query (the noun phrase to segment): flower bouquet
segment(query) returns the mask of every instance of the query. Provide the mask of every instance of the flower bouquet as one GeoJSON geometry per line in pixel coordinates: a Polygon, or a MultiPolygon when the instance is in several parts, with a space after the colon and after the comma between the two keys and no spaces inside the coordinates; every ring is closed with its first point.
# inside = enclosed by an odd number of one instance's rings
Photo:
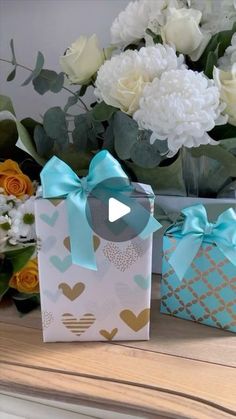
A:
{"type": "Polygon", "coordinates": [[[35,90],[42,95],[47,92],[58,93],[63,89],[69,93],[67,102],[63,108],[58,106],[48,109],[40,122],[31,120],[22,124],[16,120],[19,136],[18,146],[29,152],[37,162],[43,165],[54,153],[68,163],[80,174],[86,174],[89,162],[95,153],[105,148],[115,155],[134,179],[151,184],[155,190],[166,195],[195,196],[229,196],[234,194],[236,174],[236,106],[235,77],[236,55],[236,6],[233,0],[212,1],[194,0],[140,0],[130,2],[111,25],[111,47],[100,49],[96,35],[87,38],[81,35],[60,58],[61,74],[45,68],[43,53],[38,53],[35,68],[31,70],[18,62],[11,39],[12,60],[0,59],[14,66],[6,81],[14,80],[18,66],[24,68],[30,73],[22,85],[33,84],[35,90]],[[88,105],[85,95],[87,90],[94,92],[94,102],[88,105]]]}
{"type": "Polygon", "coordinates": [[[0,300],[7,297],[13,300],[18,310],[24,314],[39,304],[39,291],[37,261],[35,252],[36,250],[36,238],[34,224],[34,197],[35,185],[26,174],[24,174],[16,162],[9,159],[0,164],[0,300]]]}

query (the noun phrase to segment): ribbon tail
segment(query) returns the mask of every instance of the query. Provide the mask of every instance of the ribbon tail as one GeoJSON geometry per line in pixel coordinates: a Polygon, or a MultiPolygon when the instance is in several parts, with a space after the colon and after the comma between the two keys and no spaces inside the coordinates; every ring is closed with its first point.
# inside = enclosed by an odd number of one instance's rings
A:
{"type": "Polygon", "coordinates": [[[93,270],[97,270],[96,260],[95,255],[93,243],[93,233],[88,223],[86,213],[86,198],[81,196],[77,193],[71,193],[67,198],[68,223],[69,229],[70,240],[72,261],[74,264],[79,265],[85,268],[93,270]]]}
{"type": "Polygon", "coordinates": [[[176,273],[180,281],[182,281],[187,271],[198,252],[200,248],[202,243],[203,237],[196,236],[191,234],[183,237],[172,254],[169,260],[169,263],[172,267],[176,273]]]}
{"type": "Polygon", "coordinates": [[[143,230],[139,235],[141,239],[145,240],[147,238],[156,231],[162,228],[162,224],[160,224],[150,213],[150,216],[148,222],[143,230]]]}

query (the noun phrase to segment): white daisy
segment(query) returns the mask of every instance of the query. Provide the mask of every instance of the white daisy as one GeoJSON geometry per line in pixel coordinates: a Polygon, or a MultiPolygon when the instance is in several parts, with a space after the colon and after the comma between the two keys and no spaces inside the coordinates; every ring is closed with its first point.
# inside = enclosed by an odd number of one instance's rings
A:
{"type": "Polygon", "coordinates": [[[9,214],[12,220],[11,235],[13,239],[16,238],[20,241],[25,241],[36,240],[35,223],[34,207],[35,197],[31,197],[24,202],[16,209],[15,208],[10,211],[9,214]]]}

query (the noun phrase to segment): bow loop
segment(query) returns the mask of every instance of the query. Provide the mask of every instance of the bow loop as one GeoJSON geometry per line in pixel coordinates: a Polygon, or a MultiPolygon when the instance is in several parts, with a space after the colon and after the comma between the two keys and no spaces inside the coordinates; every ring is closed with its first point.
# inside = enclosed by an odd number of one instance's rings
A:
{"type": "Polygon", "coordinates": [[[182,212],[185,216],[185,219],[182,225],[177,231],[180,241],[169,260],[170,265],[173,267],[180,280],[182,280],[186,272],[199,250],[204,240],[209,243],[214,243],[225,256],[236,266],[236,212],[231,208],[225,211],[220,215],[215,223],[211,223],[208,221],[206,209],[203,205],[199,204],[183,209],[182,212]]]}
{"type": "MultiPolygon", "coordinates": [[[[95,270],[97,270],[93,244],[93,233],[88,221],[86,211],[86,206],[88,193],[105,180],[108,181],[112,180],[108,186],[112,191],[114,196],[119,197],[125,190],[133,188],[127,176],[119,164],[111,155],[108,151],[104,150],[97,153],[90,163],[89,171],[87,177],[79,178],[68,165],[55,156],[51,158],[45,166],[40,174],[44,198],[66,198],[68,221],[71,249],[72,262],[83,267],[95,270]]],[[[145,229],[144,236],[146,237],[162,226],[150,215],[149,223],[145,229]]],[[[141,205],[141,211],[146,211],[141,205]]]]}

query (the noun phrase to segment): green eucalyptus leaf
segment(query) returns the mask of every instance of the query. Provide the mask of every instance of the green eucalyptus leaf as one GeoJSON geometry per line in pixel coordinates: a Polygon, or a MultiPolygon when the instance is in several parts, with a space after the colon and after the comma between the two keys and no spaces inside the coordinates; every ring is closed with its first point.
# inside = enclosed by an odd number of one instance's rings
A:
{"type": "Polygon", "coordinates": [[[12,64],[15,65],[16,65],[17,62],[16,59],[14,47],[14,41],[12,38],[10,41],[10,47],[12,55],[12,64]]]}
{"type": "Polygon", "coordinates": [[[85,114],[81,114],[76,117],[74,122],[75,124],[75,128],[72,133],[73,142],[78,150],[82,151],[86,151],[88,144],[88,134],[87,115],[85,114]]]}
{"type": "Polygon", "coordinates": [[[59,107],[52,107],[44,114],[43,123],[43,125],[47,135],[51,138],[55,140],[60,148],[64,149],[68,144],[69,143],[68,130],[65,112],[59,107]]]}
{"type": "Polygon", "coordinates": [[[36,248],[35,245],[29,245],[22,248],[5,252],[5,256],[8,261],[10,261],[13,269],[13,273],[20,271],[26,264],[34,254],[36,248]]]}
{"type": "Polygon", "coordinates": [[[153,168],[159,165],[161,161],[161,157],[159,152],[153,148],[154,147],[150,144],[145,142],[137,142],[131,147],[130,154],[131,160],[137,165],[142,167],[145,168],[153,168]]]}
{"type": "Polygon", "coordinates": [[[44,63],[44,58],[43,54],[39,51],[37,56],[35,68],[31,73],[29,77],[23,82],[22,86],[26,86],[27,85],[34,79],[39,75],[43,67],[44,63]]]}
{"type": "Polygon", "coordinates": [[[69,98],[68,96],[67,102],[64,108],[64,112],[67,112],[68,111],[70,107],[75,106],[73,105],[77,104],[78,100],[78,97],[76,96],[70,96],[69,98]]]}
{"type": "Polygon", "coordinates": [[[130,117],[126,114],[118,110],[113,117],[112,124],[113,128],[114,138],[115,150],[119,158],[123,160],[130,159],[131,155],[131,149],[133,145],[137,142],[138,138],[138,126],[136,122],[130,117]]]}
{"type": "Polygon", "coordinates": [[[103,146],[102,144],[102,149],[106,149],[107,150],[112,154],[114,154],[115,151],[114,146],[114,134],[112,125],[109,125],[105,132],[104,137],[103,146]]]}
{"type": "Polygon", "coordinates": [[[14,79],[16,75],[16,66],[9,74],[7,78],[8,83],[9,82],[13,80],[14,80],[14,79]]]}
{"type": "Polygon", "coordinates": [[[48,136],[47,135],[44,129],[41,125],[37,125],[34,130],[34,139],[37,151],[38,152],[40,156],[47,158],[48,157],[52,154],[52,150],[54,145],[54,140],[48,136]]]}
{"type": "Polygon", "coordinates": [[[60,92],[63,87],[64,83],[64,73],[60,73],[58,74],[54,71],[50,70],[42,69],[37,77],[33,79],[33,84],[34,88],[38,93],[42,95],[48,91],[50,91],[54,93],[56,93],[60,92]]]}
{"type": "Polygon", "coordinates": [[[101,102],[101,103],[96,104],[92,110],[92,116],[94,120],[99,121],[106,121],[110,119],[117,110],[118,109],[114,107],[106,104],[105,102],[101,102]]]}
{"type": "Polygon", "coordinates": [[[87,150],[84,152],[80,151],[76,151],[74,147],[71,147],[71,150],[67,150],[62,152],[58,152],[57,155],[59,158],[69,165],[72,169],[78,173],[82,171],[86,174],[88,170],[89,164],[93,156],[93,154],[87,150]]]}

